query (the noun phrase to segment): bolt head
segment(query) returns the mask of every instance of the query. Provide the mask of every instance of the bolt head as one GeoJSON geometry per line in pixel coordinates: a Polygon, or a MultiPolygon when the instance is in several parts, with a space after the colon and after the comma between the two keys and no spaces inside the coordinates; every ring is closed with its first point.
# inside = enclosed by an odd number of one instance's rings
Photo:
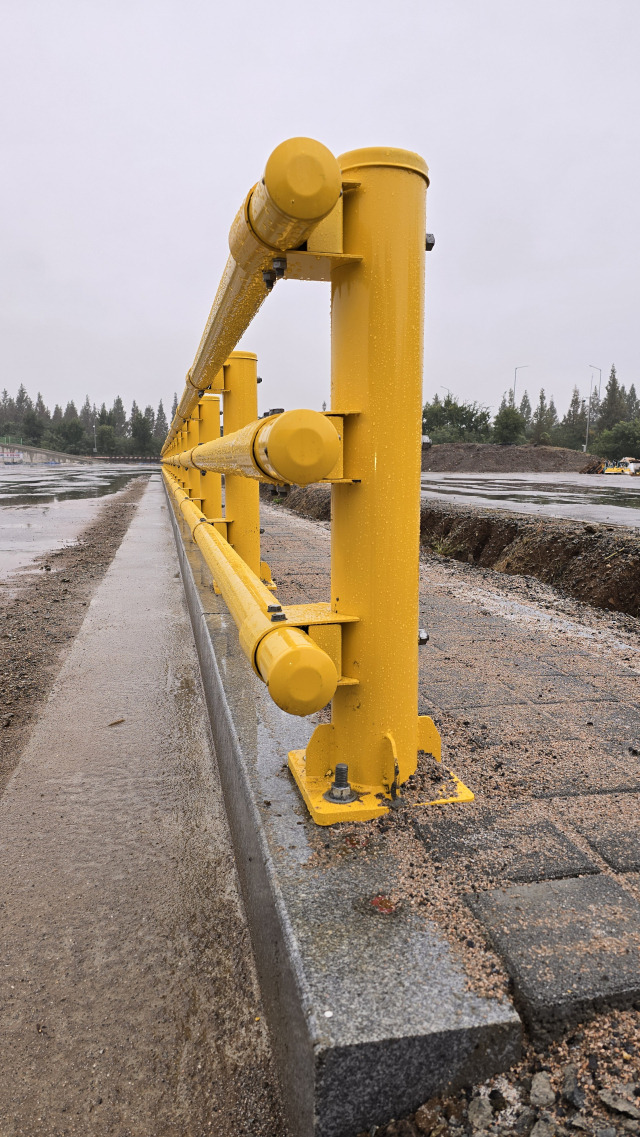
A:
{"type": "Polygon", "coordinates": [[[420,628],[418,632],[418,645],[421,646],[425,645],[429,640],[429,633],[424,628],[420,628]]]}
{"type": "Polygon", "coordinates": [[[435,235],[432,233],[427,233],[425,241],[425,247],[428,252],[432,251],[435,245],[435,235]]]}

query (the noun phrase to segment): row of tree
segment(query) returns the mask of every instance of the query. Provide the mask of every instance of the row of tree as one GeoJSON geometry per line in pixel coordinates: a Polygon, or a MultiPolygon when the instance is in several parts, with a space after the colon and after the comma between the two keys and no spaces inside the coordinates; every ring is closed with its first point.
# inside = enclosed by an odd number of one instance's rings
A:
{"type": "Polygon", "coordinates": [[[11,397],[5,388],[0,397],[0,440],[18,442],[78,455],[92,454],[96,450],[98,455],[119,456],[158,456],[168,429],[167,418],[161,400],[156,411],[149,405],[142,411],[134,400],[129,416],[119,395],[109,410],[104,402],[99,410],[87,397],[79,411],[73,401],[68,402],[64,410],[57,404],[52,413],[44,402],[39,392],[34,403],[22,384],[15,398],[11,397]]]}
{"type": "Polygon", "coordinates": [[[581,450],[586,446],[588,451],[612,459],[628,456],[640,456],[640,402],[633,384],[627,390],[618,380],[616,369],[612,366],[604,394],[600,399],[597,389],[593,391],[590,399],[585,399],[575,386],[568,409],[563,417],[559,417],[553,397],[547,398],[544,388],[540,391],[537,403],[533,408],[526,391],[516,407],[512,390],[504,395],[499,409],[493,420],[488,409],[476,403],[458,402],[450,392],[443,401],[437,395],[423,407],[423,431],[436,443],[460,441],[508,444],[545,444],[581,450]]]}
{"type": "MultiPolygon", "coordinates": [[[[449,392],[443,401],[437,395],[423,407],[423,431],[436,443],[461,441],[509,444],[546,444],[582,450],[587,442],[587,449],[604,457],[640,456],[640,402],[633,384],[626,391],[612,366],[603,398],[594,390],[589,401],[575,387],[566,414],[560,419],[553,399],[541,390],[534,408],[526,391],[517,407],[511,391],[504,395],[499,410],[493,419],[488,409],[477,403],[460,402],[449,392]]],[[[80,455],[93,453],[95,448],[99,455],[158,456],[169,427],[161,400],[155,413],[151,405],[141,410],[134,400],[128,417],[121,396],[116,397],[109,410],[104,402],[99,410],[87,397],[79,411],[71,400],[64,409],[58,404],[51,413],[39,393],[34,403],[21,384],[14,399],[3,389],[0,399],[0,438],[80,455]]],[[[174,395],[171,415],[175,414],[178,399],[174,395]]]]}

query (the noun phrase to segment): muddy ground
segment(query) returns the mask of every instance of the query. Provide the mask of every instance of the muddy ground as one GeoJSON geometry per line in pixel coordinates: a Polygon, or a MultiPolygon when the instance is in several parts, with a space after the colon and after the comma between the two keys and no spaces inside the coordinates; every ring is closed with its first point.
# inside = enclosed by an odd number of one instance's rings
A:
{"type": "MultiPolygon", "coordinates": [[[[447,557],[513,575],[534,577],[584,603],[637,617],[640,613],[640,535],[634,529],[515,514],[509,511],[464,506],[430,500],[421,502],[421,545],[447,557]]],[[[313,520],[330,520],[330,490],[328,486],[293,487],[283,502],[292,510],[313,520]]]]}
{"type": "Polygon", "coordinates": [[[422,455],[422,469],[426,471],[471,473],[562,472],[581,472],[589,465],[599,461],[598,457],[569,449],[549,446],[504,446],[487,443],[449,443],[424,447],[422,455]]]}

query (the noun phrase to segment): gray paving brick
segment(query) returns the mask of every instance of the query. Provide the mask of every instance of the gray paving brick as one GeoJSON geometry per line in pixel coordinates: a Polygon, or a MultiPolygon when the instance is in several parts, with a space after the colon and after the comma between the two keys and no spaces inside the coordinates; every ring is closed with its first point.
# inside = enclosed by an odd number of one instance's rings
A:
{"type": "Polygon", "coordinates": [[[640,1006],[640,903],[613,878],[602,875],[530,884],[515,885],[471,895],[468,899],[471,908],[485,926],[513,981],[515,1001],[535,1038],[559,1036],[562,1030],[607,1007],[640,1006]]]}
{"type": "Polygon", "coordinates": [[[586,810],[579,805],[569,816],[572,822],[597,853],[615,870],[625,872],[633,872],[640,871],[640,795],[636,793],[625,795],[618,795],[599,802],[597,810],[586,810]]]}
{"type": "Polygon", "coordinates": [[[502,878],[514,882],[528,882],[567,877],[599,871],[593,862],[579,849],[549,820],[530,821],[526,810],[520,808],[500,814],[490,810],[474,808],[461,816],[441,815],[416,824],[415,828],[431,857],[441,862],[461,861],[470,877],[478,879],[502,878]]]}

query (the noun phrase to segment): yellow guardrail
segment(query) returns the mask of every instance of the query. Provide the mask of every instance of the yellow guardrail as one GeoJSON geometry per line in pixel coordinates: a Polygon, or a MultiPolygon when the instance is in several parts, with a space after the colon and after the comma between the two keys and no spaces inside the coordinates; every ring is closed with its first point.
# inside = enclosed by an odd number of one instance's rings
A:
{"type": "Polygon", "coordinates": [[[169,431],[165,449],[195,409],[201,391],[208,388],[256,314],[280,272],[278,254],[299,248],[309,237],[319,222],[333,210],[341,195],[341,172],[335,157],[320,143],[310,139],[292,139],[279,146],[268,160],[262,180],[252,188],[234,221],[229,237],[230,255],[193,364],[187,375],[185,391],[169,431]]]}
{"type": "Polygon", "coordinates": [[[288,484],[307,485],[327,478],[336,466],[341,446],[341,437],[330,418],[313,410],[291,410],[251,423],[237,431],[196,446],[175,456],[167,455],[164,462],[187,469],[190,468],[288,484]]]}
{"type": "MultiPolygon", "coordinates": [[[[369,819],[386,812],[400,785],[416,771],[419,750],[441,761],[441,738],[431,718],[418,715],[418,591],[422,373],[427,166],[416,153],[377,147],[353,151],[337,159],[322,145],[310,139],[291,139],[276,149],[267,162],[264,177],[251,190],[231,229],[229,261],[162,453],[165,480],[238,627],[241,646],[276,703],[291,714],[306,715],[331,702],[331,722],[317,725],[305,750],[289,753],[289,767],[312,815],[319,824],[369,819]],[[325,280],[331,284],[331,411],[296,410],[257,419],[257,357],[234,348],[273,285],[280,279],[325,280]],[[305,484],[323,480],[332,486],[331,598],[324,604],[280,605],[268,566],[260,558],[258,482],[305,484]],[[224,436],[220,429],[220,399],[224,407],[224,436]]],[[[474,796],[454,778],[454,789],[437,794],[433,802],[470,800],[474,796]]]]}

